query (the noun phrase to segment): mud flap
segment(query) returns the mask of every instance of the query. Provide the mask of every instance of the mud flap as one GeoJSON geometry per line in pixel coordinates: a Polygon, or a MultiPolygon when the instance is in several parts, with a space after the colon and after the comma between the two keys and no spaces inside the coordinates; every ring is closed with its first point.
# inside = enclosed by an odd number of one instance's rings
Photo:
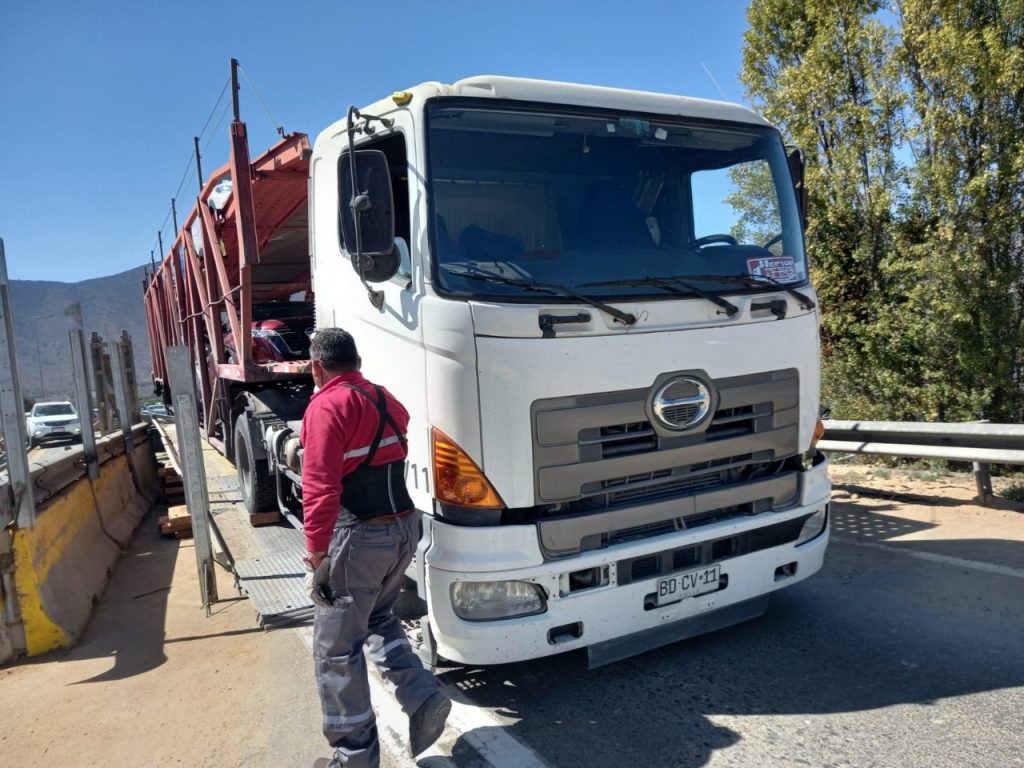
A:
{"type": "Polygon", "coordinates": [[[588,647],[588,668],[593,669],[688,638],[714,631],[761,616],[766,611],[771,595],[763,595],[758,597],[713,611],[623,637],[597,644],[588,647]]]}

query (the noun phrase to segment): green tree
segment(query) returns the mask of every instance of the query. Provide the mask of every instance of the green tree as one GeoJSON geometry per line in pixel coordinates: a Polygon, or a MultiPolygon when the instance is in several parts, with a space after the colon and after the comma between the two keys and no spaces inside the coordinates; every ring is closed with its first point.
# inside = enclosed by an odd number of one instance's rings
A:
{"type": "Polygon", "coordinates": [[[902,268],[895,216],[906,187],[905,169],[897,162],[897,150],[904,142],[903,110],[907,96],[895,61],[896,39],[893,31],[876,18],[883,5],[879,0],[753,0],[749,8],[742,78],[753,101],[790,141],[805,150],[809,196],[808,251],[823,310],[822,323],[824,393],[837,417],[904,416],[918,410],[913,391],[921,375],[912,345],[915,338],[894,332],[905,325],[911,313],[906,296],[911,276],[902,268]]]}
{"type": "Polygon", "coordinates": [[[902,30],[901,61],[909,84],[914,122],[911,140],[915,161],[912,173],[912,192],[902,219],[906,239],[911,242],[917,275],[913,299],[923,318],[920,343],[930,363],[925,390],[930,412],[941,420],[987,418],[996,421],[1020,421],[1024,416],[1024,299],[1024,35],[1024,3],[1020,0],[899,0],[896,6],[902,30]]]}

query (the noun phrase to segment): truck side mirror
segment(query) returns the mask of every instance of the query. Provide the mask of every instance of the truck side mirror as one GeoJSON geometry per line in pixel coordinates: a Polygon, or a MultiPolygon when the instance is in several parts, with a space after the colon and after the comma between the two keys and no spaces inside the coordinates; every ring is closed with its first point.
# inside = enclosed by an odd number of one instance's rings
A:
{"type": "Polygon", "coordinates": [[[398,271],[399,261],[394,244],[394,228],[395,222],[390,171],[385,153],[378,150],[359,150],[354,152],[355,166],[355,190],[353,186],[352,160],[353,153],[346,152],[341,157],[339,165],[339,179],[340,197],[339,216],[344,247],[352,257],[353,267],[362,278],[369,282],[383,282],[388,280],[398,271]]]}
{"type": "Polygon", "coordinates": [[[805,165],[802,151],[796,147],[788,147],[787,159],[795,192],[802,227],[806,232],[807,222],[807,211],[808,197],[805,182],[805,165]]]}

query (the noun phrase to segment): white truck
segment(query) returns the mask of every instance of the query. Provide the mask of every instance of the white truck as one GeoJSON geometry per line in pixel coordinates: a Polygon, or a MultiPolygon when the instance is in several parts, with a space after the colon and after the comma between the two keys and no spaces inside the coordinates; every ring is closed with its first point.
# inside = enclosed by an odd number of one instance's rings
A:
{"type": "MultiPolygon", "coordinates": [[[[433,82],[393,94],[331,125],[294,157],[308,159],[308,249],[311,290],[293,297],[315,297],[315,325],[346,327],[357,339],[366,375],[394,392],[411,412],[407,483],[423,519],[423,535],[408,577],[425,604],[420,652],[428,662],[499,664],[586,648],[592,667],[760,615],[773,592],[819,571],[827,545],[830,490],[825,457],[820,453],[818,311],[804,250],[802,162],[770,124],[741,106],[677,96],[483,75],[449,85],[433,82]]],[[[225,452],[235,459],[251,513],[270,497],[284,511],[301,499],[299,427],[309,383],[268,384],[272,371],[299,371],[294,362],[265,363],[251,383],[238,380],[255,365],[226,360],[213,367],[237,380],[208,387],[228,404],[210,403],[204,419],[223,431],[225,452]]],[[[307,246],[292,217],[292,229],[267,238],[265,252],[242,263],[269,269],[271,255],[307,246]]],[[[284,150],[254,161],[252,178],[285,178],[284,150]]]]}

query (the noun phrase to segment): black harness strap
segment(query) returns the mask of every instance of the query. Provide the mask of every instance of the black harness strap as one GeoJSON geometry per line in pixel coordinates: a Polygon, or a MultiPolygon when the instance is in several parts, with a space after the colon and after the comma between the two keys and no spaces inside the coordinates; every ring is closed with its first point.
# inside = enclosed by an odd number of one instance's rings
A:
{"type": "Polygon", "coordinates": [[[342,386],[358,392],[368,399],[377,409],[380,418],[377,430],[366,457],[354,471],[369,466],[379,447],[384,431],[385,425],[390,426],[404,449],[407,450],[407,441],[393,418],[388,411],[386,405],[386,400],[380,385],[373,385],[378,399],[376,401],[363,389],[350,383],[343,383],[342,386]]]}

